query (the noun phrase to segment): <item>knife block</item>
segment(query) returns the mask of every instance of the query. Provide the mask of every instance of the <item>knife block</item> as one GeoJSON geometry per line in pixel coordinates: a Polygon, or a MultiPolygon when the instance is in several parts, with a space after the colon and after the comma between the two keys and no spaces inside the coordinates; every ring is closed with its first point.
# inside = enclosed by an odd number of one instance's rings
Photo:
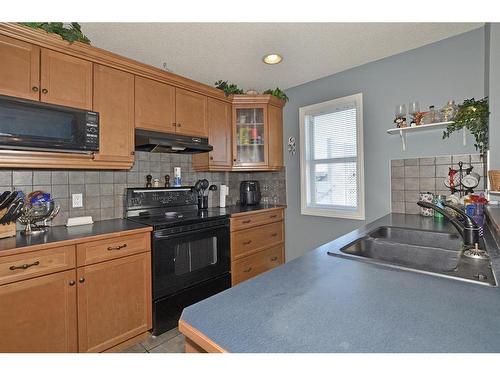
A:
{"type": "MultiPolygon", "coordinates": [[[[0,238],[4,238],[11,237],[16,235],[16,223],[14,222],[12,223],[6,224],[4,225],[0,224],[0,238]]],[[[7,209],[2,209],[4,210],[0,210],[0,217],[4,217],[3,216],[7,211],[7,209]]]]}

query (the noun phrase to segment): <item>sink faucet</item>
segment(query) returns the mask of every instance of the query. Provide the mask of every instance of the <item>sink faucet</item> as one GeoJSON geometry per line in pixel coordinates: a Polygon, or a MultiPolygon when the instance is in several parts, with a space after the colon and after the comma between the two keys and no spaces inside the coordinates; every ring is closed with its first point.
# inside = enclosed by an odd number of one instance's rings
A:
{"type": "Polygon", "coordinates": [[[480,238],[479,233],[480,227],[475,223],[474,219],[462,211],[458,208],[446,202],[443,202],[443,205],[453,210],[459,214],[459,215],[464,221],[460,221],[456,218],[452,216],[449,212],[442,208],[434,204],[429,202],[420,201],[416,203],[422,207],[434,209],[446,217],[455,227],[461,235],[464,241],[464,245],[473,247],[474,245],[479,243],[480,238]]]}

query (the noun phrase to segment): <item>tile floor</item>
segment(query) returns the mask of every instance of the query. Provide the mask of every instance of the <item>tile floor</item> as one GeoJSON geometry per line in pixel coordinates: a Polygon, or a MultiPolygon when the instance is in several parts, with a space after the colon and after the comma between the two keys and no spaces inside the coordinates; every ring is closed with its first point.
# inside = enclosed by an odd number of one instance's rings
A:
{"type": "Polygon", "coordinates": [[[122,353],[184,353],[185,346],[185,340],[184,336],[179,332],[177,328],[175,328],[157,337],[150,336],[144,341],[140,343],[134,345],[122,351],[122,353]]]}

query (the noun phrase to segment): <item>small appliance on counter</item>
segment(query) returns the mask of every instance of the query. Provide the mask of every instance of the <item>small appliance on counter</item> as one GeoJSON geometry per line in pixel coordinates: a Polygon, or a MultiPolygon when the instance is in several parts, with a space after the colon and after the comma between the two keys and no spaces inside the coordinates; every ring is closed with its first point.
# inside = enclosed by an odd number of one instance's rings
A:
{"type": "Polygon", "coordinates": [[[242,181],[240,185],[240,204],[243,206],[252,205],[256,205],[260,204],[261,197],[260,182],[253,180],[248,180],[246,181],[242,181]]]}

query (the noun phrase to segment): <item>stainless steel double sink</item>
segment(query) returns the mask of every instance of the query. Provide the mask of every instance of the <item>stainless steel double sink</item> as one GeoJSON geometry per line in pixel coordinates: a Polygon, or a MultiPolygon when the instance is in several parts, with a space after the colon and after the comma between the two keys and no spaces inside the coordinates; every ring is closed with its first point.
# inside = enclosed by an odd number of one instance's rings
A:
{"type": "Polygon", "coordinates": [[[327,252],[331,255],[338,256],[419,272],[454,278],[465,281],[469,281],[491,286],[497,286],[488,258],[484,260],[467,258],[462,255],[463,245],[461,237],[457,234],[388,226],[382,226],[338,250],[327,252]]]}

